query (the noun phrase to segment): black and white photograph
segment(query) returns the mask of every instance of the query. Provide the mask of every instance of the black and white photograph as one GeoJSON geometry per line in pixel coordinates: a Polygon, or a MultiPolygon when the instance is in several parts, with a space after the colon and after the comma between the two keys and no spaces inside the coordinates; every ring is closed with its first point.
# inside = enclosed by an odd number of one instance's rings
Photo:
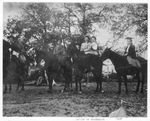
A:
{"type": "Polygon", "coordinates": [[[135,3],[120,2],[116,3],[94,2],[74,2],[58,2],[52,1],[42,2],[21,2],[17,1],[15,2],[2,2],[3,9],[2,28],[3,33],[2,36],[2,84],[1,88],[2,92],[2,118],[13,117],[62,117],[71,118],[69,117],[82,118],[90,117],[101,120],[101,118],[131,118],[135,117],[144,119],[148,119],[148,46],[148,3],[135,3]]]}

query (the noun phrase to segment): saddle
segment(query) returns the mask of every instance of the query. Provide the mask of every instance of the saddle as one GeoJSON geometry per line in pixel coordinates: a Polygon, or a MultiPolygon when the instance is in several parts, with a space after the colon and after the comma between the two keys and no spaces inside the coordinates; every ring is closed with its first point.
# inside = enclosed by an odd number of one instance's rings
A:
{"type": "Polygon", "coordinates": [[[137,73],[137,71],[139,71],[141,69],[129,63],[129,61],[128,61],[126,56],[125,55],[127,62],[127,67],[126,65],[127,69],[127,73],[130,75],[133,75],[137,73]]]}

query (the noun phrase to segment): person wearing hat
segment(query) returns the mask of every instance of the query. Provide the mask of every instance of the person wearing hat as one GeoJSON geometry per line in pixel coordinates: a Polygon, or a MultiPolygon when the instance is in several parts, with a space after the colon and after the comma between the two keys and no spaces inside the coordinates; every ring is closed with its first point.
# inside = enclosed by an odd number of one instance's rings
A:
{"type": "Polygon", "coordinates": [[[127,56],[128,63],[138,68],[141,68],[140,62],[136,59],[136,56],[135,47],[132,42],[132,39],[134,38],[128,37],[126,38],[127,42],[127,46],[126,46],[124,55],[127,56]]]}
{"type": "Polygon", "coordinates": [[[88,54],[91,48],[90,38],[87,34],[84,38],[84,40],[85,42],[81,44],[81,49],[80,50],[84,52],[86,54],[88,54]]]}

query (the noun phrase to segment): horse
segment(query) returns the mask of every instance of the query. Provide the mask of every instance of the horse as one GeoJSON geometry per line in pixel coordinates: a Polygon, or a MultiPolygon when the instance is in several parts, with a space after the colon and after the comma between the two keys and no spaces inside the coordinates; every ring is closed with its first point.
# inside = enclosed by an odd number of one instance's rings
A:
{"type": "Polygon", "coordinates": [[[10,93],[12,89],[11,85],[15,80],[15,83],[17,79],[17,83],[18,85],[16,91],[24,91],[24,68],[23,66],[20,62],[18,58],[14,55],[12,55],[11,61],[6,68],[6,71],[7,73],[4,78],[4,82],[5,86],[4,93],[8,92],[7,91],[7,84],[8,84],[10,85],[9,90],[10,93]],[[19,90],[20,85],[22,86],[21,90],[19,90]],[[20,69],[20,66],[19,65],[21,64],[22,65],[20,69]]]}
{"type": "Polygon", "coordinates": [[[5,77],[7,73],[6,68],[10,62],[10,54],[11,54],[9,50],[10,45],[7,41],[3,40],[3,79],[5,77]]]}
{"type": "Polygon", "coordinates": [[[79,85],[79,89],[80,93],[82,91],[81,86],[81,80],[83,76],[84,73],[91,72],[93,73],[95,81],[96,81],[97,85],[95,92],[101,92],[102,90],[102,61],[101,57],[100,57],[96,55],[88,54],[84,54],[86,53],[79,51],[81,50],[77,48],[78,43],[75,42],[77,41],[73,41],[68,45],[67,50],[68,55],[70,55],[70,57],[71,57],[73,61],[73,65],[72,66],[74,70],[75,81],[76,85],[76,93],[78,90],[78,83],[79,85]]]}
{"type": "Polygon", "coordinates": [[[63,74],[63,75],[65,79],[65,84],[64,91],[66,91],[66,84],[70,82],[72,79],[72,70],[70,66],[71,62],[71,60],[69,58],[65,60],[64,64],[60,63],[57,57],[56,58],[56,54],[55,56],[52,51],[50,51],[48,52],[36,49],[35,50],[36,55],[35,59],[37,63],[36,67],[40,69],[41,70],[46,70],[46,73],[48,77],[49,87],[48,93],[52,93],[52,83],[54,78],[54,74],[57,73],[63,74]],[[41,66],[40,63],[42,59],[46,62],[45,63],[44,66],[41,66]]]}
{"type": "Polygon", "coordinates": [[[137,58],[141,64],[141,69],[138,68],[128,64],[128,62],[126,56],[123,56],[116,53],[109,48],[106,48],[103,53],[102,56],[101,55],[103,61],[107,60],[105,59],[110,59],[115,67],[116,72],[117,72],[118,77],[118,81],[119,87],[118,92],[120,95],[121,91],[121,77],[123,77],[125,87],[126,91],[126,94],[128,94],[127,81],[127,75],[132,75],[136,74],[136,76],[138,83],[136,88],[136,92],[140,91],[139,90],[140,81],[140,77],[139,75],[141,71],[142,77],[142,84],[141,93],[143,93],[143,88],[145,75],[144,74],[146,73],[147,69],[147,60],[145,60],[145,59],[141,57],[137,57],[137,58]]]}
{"type": "Polygon", "coordinates": [[[3,60],[3,78],[5,87],[4,92],[5,94],[7,91],[7,87],[8,83],[10,85],[9,88],[10,93],[11,91],[11,85],[13,82],[13,80],[17,80],[17,85],[18,83],[17,90],[19,90],[19,86],[22,85],[22,89],[20,90],[24,90],[24,81],[26,78],[27,68],[29,61],[33,60],[28,56],[25,54],[21,54],[24,55],[27,61],[23,64],[19,58],[18,58],[14,55],[12,55],[12,52],[15,51],[20,53],[22,51],[19,48],[13,45],[12,45],[8,42],[4,40],[3,41],[3,57],[4,55],[3,60]],[[9,49],[11,49],[11,53],[10,51],[9,49]]]}

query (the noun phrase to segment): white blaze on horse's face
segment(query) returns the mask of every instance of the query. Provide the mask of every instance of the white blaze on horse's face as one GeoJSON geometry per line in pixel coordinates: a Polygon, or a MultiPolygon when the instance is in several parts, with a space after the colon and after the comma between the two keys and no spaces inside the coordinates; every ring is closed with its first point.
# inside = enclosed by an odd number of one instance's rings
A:
{"type": "Polygon", "coordinates": [[[34,65],[37,65],[37,62],[35,60],[34,65]]]}
{"type": "Polygon", "coordinates": [[[71,57],[71,62],[73,62],[73,59],[71,57]]]}
{"type": "Polygon", "coordinates": [[[40,63],[41,66],[44,66],[45,64],[45,62],[43,58],[40,63]]]}
{"type": "Polygon", "coordinates": [[[10,53],[12,49],[10,47],[9,49],[10,53]]]}
{"type": "Polygon", "coordinates": [[[95,69],[92,65],[91,68],[91,70],[94,70],[95,69]]]}
{"type": "Polygon", "coordinates": [[[79,45],[76,45],[76,47],[79,51],[79,45]]]}
{"type": "Polygon", "coordinates": [[[13,51],[12,55],[16,55],[16,57],[19,57],[19,53],[15,51],[13,51]]]}

